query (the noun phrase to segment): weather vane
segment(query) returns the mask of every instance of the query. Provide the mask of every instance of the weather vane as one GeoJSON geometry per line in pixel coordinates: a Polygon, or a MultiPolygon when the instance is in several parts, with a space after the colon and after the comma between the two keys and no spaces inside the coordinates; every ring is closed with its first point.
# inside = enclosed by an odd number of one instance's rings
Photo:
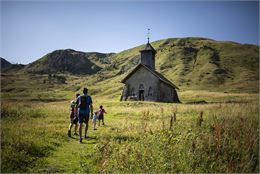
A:
{"type": "Polygon", "coordinates": [[[146,29],[148,30],[147,36],[148,42],[149,44],[149,40],[150,28],[146,29]]]}

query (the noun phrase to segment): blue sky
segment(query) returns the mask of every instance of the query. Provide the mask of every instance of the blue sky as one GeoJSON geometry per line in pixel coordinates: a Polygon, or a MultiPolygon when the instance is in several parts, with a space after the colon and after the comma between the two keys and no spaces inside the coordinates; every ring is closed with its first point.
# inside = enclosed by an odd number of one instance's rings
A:
{"type": "Polygon", "coordinates": [[[81,51],[89,52],[93,51],[102,52],[118,52],[146,43],[146,39],[147,27],[151,28],[150,40],[152,41],[169,38],[184,37],[205,37],[217,40],[226,41],[233,41],[241,43],[259,44],[259,1],[250,2],[242,1],[220,1],[216,2],[202,1],[127,1],[72,1],[68,0],[50,1],[13,1],[1,1],[1,45],[0,56],[5,58],[9,61],[15,63],[22,63],[26,64],[36,60],[44,55],[57,49],[64,49],[69,48],[81,51]]]}

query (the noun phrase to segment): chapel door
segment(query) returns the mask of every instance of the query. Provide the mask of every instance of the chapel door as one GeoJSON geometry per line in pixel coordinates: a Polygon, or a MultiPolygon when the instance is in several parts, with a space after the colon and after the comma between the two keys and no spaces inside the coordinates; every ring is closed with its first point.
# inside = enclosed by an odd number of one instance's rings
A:
{"type": "Polygon", "coordinates": [[[143,84],[140,84],[139,87],[139,95],[138,98],[139,96],[139,101],[144,101],[144,88],[143,84]]]}
{"type": "Polygon", "coordinates": [[[140,101],[144,101],[144,90],[139,90],[139,99],[140,101]]]}

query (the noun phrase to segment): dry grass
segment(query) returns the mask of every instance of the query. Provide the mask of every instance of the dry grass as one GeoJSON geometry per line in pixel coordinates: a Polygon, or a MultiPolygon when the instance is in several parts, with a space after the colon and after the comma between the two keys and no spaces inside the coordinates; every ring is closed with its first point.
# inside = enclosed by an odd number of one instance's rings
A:
{"type": "MultiPolygon", "coordinates": [[[[230,172],[257,172],[259,169],[258,161],[259,155],[259,134],[258,103],[226,103],[195,105],[175,104],[161,104],[145,102],[141,104],[134,102],[132,103],[122,103],[123,107],[113,107],[116,111],[115,115],[119,118],[112,125],[113,129],[103,132],[100,142],[96,146],[96,152],[92,155],[100,166],[98,172],[182,172],[203,172],[207,173],[216,172],[230,172]],[[172,124],[171,119],[175,112],[177,121],[172,124]]],[[[86,171],[92,171],[88,167],[86,171]]]]}
{"type": "MultiPolygon", "coordinates": [[[[207,173],[216,172],[257,172],[259,168],[259,140],[258,95],[246,94],[229,94],[200,92],[205,100],[218,100],[219,102],[204,104],[178,104],[147,102],[118,102],[115,98],[111,100],[101,96],[93,96],[95,110],[102,104],[108,113],[105,117],[106,127],[97,136],[96,144],[86,147],[94,150],[86,150],[81,152],[81,159],[77,164],[81,164],[83,172],[121,172],[126,173],[135,172],[154,172],[158,173],[175,172],[203,172],[207,173]],[[226,102],[228,98],[232,98],[233,102],[226,102]],[[176,119],[174,122],[174,114],[176,119]]],[[[69,100],[65,102],[21,102],[7,101],[1,106],[2,162],[2,172],[29,172],[42,167],[45,162],[44,157],[51,157],[52,152],[69,142],[65,135],[68,125],[69,100]]],[[[194,91],[181,93],[181,98],[190,96],[189,100],[193,100],[198,94],[194,91]]],[[[69,152],[58,152],[65,154],[69,152]]]]}

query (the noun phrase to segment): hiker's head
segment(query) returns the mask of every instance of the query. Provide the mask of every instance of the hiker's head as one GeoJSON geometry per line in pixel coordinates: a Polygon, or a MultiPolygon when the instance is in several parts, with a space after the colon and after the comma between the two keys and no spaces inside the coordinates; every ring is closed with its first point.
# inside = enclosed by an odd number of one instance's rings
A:
{"type": "Polygon", "coordinates": [[[104,107],[101,105],[100,108],[101,109],[104,107]]]}
{"type": "Polygon", "coordinates": [[[98,111],[97,111],[93,113],[96,115],[98,115],[98,111]]]}
{"type": "Polygon", "coordinates": [[[81,95],[78,93],[76,94],[76,98],[81,95]]]}
{"type": "Polygon", "coordinates": [[[86,88],[83,89],[83,94],[87,94],[88,93],[88,89],[86,88]]]}

